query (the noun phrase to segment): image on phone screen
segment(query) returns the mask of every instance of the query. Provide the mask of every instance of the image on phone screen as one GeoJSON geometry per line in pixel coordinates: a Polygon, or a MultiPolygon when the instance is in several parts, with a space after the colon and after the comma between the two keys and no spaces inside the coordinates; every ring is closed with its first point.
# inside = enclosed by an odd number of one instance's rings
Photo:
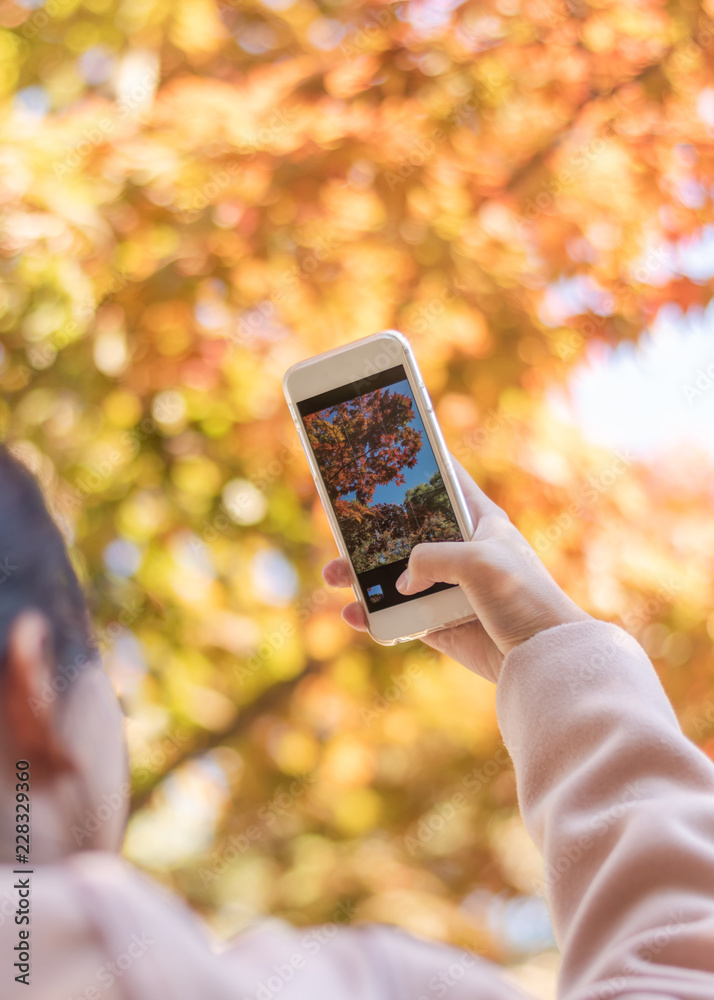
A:
{"type": "Polygon", "coordinates": [[[357,575],[369,611],[376,611],[450,587],[439,583],[419,594],[405,597],[393,585],[406,566],[412,548],[421,541],[462,540],[461,532],[403,366],[399,365],[379,373],[298,402],[297,406],[357,575]]]}

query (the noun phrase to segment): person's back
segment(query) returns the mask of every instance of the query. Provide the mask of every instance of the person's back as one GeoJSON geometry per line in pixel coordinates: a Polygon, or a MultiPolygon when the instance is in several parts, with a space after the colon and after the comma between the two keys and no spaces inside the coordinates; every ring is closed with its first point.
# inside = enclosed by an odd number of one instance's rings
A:
{"type": "MultiPolygon", "coordinates": [[[[120,710],[89,639],[86,606],[59,534],[30,475],[0,446],[0,555],[12,569],[0,591],[0,853],[0,971],[3,997],[37,1000],[273,1000],[410,1000],[522,997],[494,966],[473,954],[426,941],[385,926],[332,924],[298,931],[279,921],[267,920],[220,949],[188,907],[117,857],[127,815],[119,807],[78,850],[72,831],[108,797],[125,802],[128,778],[120,710]],[[46,696],[59,669],[68,682],[57,698],[46,696]]],[[[413,593],[437,581],[460,582],[481,621],[431,635],[428,642],[498,684],[497,708],[504,741],[514,761],[523,818],[544,856],[548,897],[563,958],[559,994],[569,998],[714,998],[714,765],[684,737],[650,662],[637,642],[616,626],[591,619],[560,591],[518,531],[461,471],[477,529],[469,543],[427,543],[414,549],[403,589],[413,593]]],[[[324,570],[329,584],[347,586],[346,567],[337,559],[324,570]]],[[[345,618],[356,628],[364,627],[358,604],[345,609],[345,618]]]]}

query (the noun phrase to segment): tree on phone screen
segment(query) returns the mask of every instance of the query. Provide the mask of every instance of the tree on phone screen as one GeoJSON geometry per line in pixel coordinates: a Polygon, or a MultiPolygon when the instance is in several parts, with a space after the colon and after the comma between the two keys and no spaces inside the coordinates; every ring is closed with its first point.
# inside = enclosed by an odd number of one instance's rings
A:
{"type": "Polygon", "coordinates": [[[375,490],[380,486],[406,484],[404,469],[415,467],[423,443],[422,431],[413,426],[415,411],[410,395],[384,388],[322,410],[304,418],[309,438],[319,464],[348,549],[357,571],[361,572],[407,558],[416,542],[461,537],[440,472],[436,469],[428,480],[404,490],[402,502],[374,502],[375,490]]]}
{"type": "Polygon", "coordinates": [[[422,444],[422,433],[412,425],[414,414],[413,402],[408,395],[392,391],[386,387],[306,416],[305,423],[309,438],[338,517],[344,516],[350,511],[346,505],[352,498],[362,505],[371,503],[377,486],[390,484],[405,484],[404,469],[414,467],[422,444]]]}

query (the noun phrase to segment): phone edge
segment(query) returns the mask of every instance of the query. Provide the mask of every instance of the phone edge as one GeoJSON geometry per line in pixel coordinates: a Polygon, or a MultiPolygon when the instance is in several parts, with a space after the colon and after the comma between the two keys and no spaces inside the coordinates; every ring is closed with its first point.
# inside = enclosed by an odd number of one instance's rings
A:
{"type": "Polygon", "coordinates": [[[386,639],[378,637],[370,626],[370,616],[348,552],[328,496],[323,494],[325,487],[306,433],[296,409],[296,405],[288,390],[288,380],[295,371],[313,364],[322,359],[348,352],[357,346],[379,338],[388,337],[398,342],[408,363],[409,380],[415,389],[415,397],[419,414],[441,468],[449,498],[456,513],[458,525],[464,541],[471,539],[474,528],[460,485],[456,478],[446,444],[411,344],[401,332],[393,329],[385,329],[295,363],[286,370],[282,380],[283,392],[322,506],[325,513],[340,556],[346,561],[354,597],[363,610],[368,632],[373,641],[386,647],[421,638],[432,633],[479,619],[475,613],[407,635],[386,639]]]}

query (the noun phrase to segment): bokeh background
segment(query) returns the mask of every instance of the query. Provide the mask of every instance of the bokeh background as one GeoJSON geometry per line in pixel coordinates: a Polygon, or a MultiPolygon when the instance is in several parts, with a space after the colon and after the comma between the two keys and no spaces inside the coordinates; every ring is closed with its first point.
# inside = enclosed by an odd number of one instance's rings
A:
{"type": "Polygon", "coordinates": [[[552,997],[557,964],[538,857],[518,818],[513,774],[500,745],[491,686],[416,643],[385,650],[350,632],[338,614],[346,596],[325,591],[319,569],[335,550],[283,401],[281,375],[294,361],[389,326],[404,330],[413,344],[451,449],[533,543],[560,584],[591,613],[623,624],[649,651],[689,736],[713,754],[714,312],[709,305],[714,267],[714,4],[687,0],[437,0],[397,4],[279,0],[233,3],[210,0],[3,0],[0,4],[1,422],[3,435],[40,477],[90,593],[98,643],[125,708],[135,784],[125,855],[177,889],[226,937],[264,916],[297,922],[381,920],[494,957],[540,997],[552,997]]]}

